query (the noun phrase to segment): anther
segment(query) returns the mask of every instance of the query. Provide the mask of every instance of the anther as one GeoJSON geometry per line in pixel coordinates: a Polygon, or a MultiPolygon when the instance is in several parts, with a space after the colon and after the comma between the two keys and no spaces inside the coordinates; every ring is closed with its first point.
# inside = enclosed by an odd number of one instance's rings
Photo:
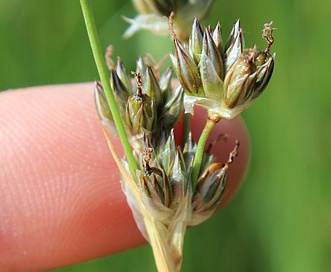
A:
{"type": "Polygon", "coordinates": [[[114,64],[113,59],[112,61],[113,47],[111,44],[110,46],[108,46],[106,51],[105,56],[107,66],[110,71],[115,68],[114,64]]]}
{"type": "Polygon", "coordinates": [[[142,153],[142,159],[144,163],[145,172],[148,174],[150,173],[151,169],[150,165],[149,164],[149,163],[151,159],[151,155],[154,150],[153,148],[145,148],[142,153]]]}
{"type": "Polygon", "coordinates": [[[143,96],[142,93],[142,85],[141,74],[133,71],[130,73],[135,76],[137,81],[137,96],[141,98],[143,96]]]}
{"type": "Polygon", "coordinates": [[[240,145],[239,141],[237,140],[236,139],[236,144],[234,148],[230,153],[229,158],[226,164],[227,165],[232,163],[234,159],[234,158],[238,156],[238,149],[240,145]]]}
{"type": "Polygon", "coordinates": [[[274,42],[274,38],[272,34],[275,28],[272,28],[271,26],[273,22],[272,20],[270,23],[266,23],[265,22],[263,31],[262,36],[268,43],[268,45],[264,52],[268,54],[270,53],[270,49],[272,45],[274,42]]]}
{"type": "Polygon", "coordinates": [[[174,11],[173,13],[172,11],[169,16],[168,22],[170,34],[172,41],[176,40],[177,39],[176,36],[174,29],[174,23],[173,19],[175,15],[174,11]]]}

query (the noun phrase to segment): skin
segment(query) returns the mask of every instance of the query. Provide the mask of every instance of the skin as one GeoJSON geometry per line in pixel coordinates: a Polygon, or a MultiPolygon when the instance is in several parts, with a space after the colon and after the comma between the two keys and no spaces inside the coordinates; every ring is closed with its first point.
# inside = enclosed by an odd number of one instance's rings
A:
{"type": "MultiPolygon", "coordinates": [[[[0,271],[38,271],[71,265],[123,251],[146,243],[137,229],[130,210],[121,189],[118,170],[108,148],[94,107],[92,83],[36,87],[4,92],[0,93],[0,267],[0,271]]],[[[232,150],[236,139],[240,141],[239,155],[229,169],[227,191],[221,207],[233,196],[242,180],[247,166],[249,146],[246,131],[240,119],[221,121],[212,133],[211,140],[224,131],[230,136],[227,141],[218,141],[212,150],[218,161],[226,162],[230,151],[232,150]]],[[[197,108],[192,124],[193,137],[197,140],[205,121],[205,112],[197,108]]],[[[121,155],[120,142],[113,136],[112,141],[121,155]]],[[[176,136],[180,137],[182,129],[180,124],[176,131],[176,136]]]]}

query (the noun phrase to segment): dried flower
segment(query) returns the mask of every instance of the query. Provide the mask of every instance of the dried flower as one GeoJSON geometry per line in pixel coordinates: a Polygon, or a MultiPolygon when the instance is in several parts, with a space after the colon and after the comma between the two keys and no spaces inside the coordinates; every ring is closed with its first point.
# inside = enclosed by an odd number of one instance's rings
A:
{"type": "Polygon", "coordinates": [[[174,35],[175,54],[170,56],[174,65],[176,73],[184,89],[185,95],[185,111],[193,113],[193,105],[196,104],[206,108],[210,115],[231,119],[237,115],[251,104],[263,91],[267,85],[271,77],[273,71],[275,55],[270,55],[270,47],[274,41],[272,33],[271,23],[266,25],[262,36],[268,41],[268,46],[266,50],[262,51],[255,48],[244,49],[244,42],[243,35],[239,20],[234,24],[228,40],[224,49],[223,48],[220,25],[218,24],[214,31],[209,27],[202,31],[201,27],[197,19],[195,19],[193,25],[188,47],[185,47],[174,35]]]}

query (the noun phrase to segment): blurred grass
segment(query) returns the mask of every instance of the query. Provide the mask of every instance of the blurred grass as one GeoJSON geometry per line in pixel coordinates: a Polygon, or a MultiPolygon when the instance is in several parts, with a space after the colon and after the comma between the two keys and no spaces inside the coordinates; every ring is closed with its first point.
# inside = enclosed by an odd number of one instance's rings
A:
{"type": "MultiPolygon", "coordinates": [[[[241,1],[221,0],[216,3],[212,11],[210,22],[214,25],[219,19],[227,36],[235,19],[240,18],[245,32],[246,46],[253,46],[255,42],[262,47],[266,46],[260,35],[264,23],[274,19],[276,43],[272,49],[277,52],[275,72],[267,91],[243,116],[249,129],[252,143],[252,156],[250,169],[245,182],[235,199],[219,214],[207,222],[189,231],[185,243],[183,271],[229,271],[233,272],[256,271],[301,271],[331,271],[331,200],[330,196],[331,126],[330,58],[328,50],[331,42],[329,23],[331,2],[325,1],[314,4],[309,0],[295,1],[241,1]]],[[[0,90],[37,85],[89,81],[98,78],[90,50],[80,10],[79,1],[55,0],[13,0],[0,2],[0,90]]],[[[133,69],[136,57],[148,51],[158,60],[172,48],[168,38],[156,38],[146,33],[135,36],[126,42],[119,38],[127,26],[120,16],[124,14],[130,16],[134,15],[128,0],[116,1],[92,1],[104,48],[109,44],[115,45],[115,55],[120,55],[129,69],[133,69]]],[[[57,272],[90,271],[135,271],[138,266],[140,271],[156,271],[149,247],[143,247],[96,261],[57,270],[57,272]]]]}

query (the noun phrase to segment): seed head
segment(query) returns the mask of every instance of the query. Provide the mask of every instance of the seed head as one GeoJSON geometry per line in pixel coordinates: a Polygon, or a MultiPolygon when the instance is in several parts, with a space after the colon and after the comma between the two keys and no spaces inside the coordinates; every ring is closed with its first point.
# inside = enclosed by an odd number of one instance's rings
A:
{"type": "Polygon", "coordinates": [[[258,50],[256,47],[252,48],[244,49],[244,41],[243,32],[240,26],[240,20],[236,21],[233,27],[224,49],[223,48],[221,33],[221,27],[219,23],[213,31],[209,26],[203,32],[197,19],[195,19],[192,26],[188,49],[178,40],[174,38],[175,52],[171,57],[177,75],[185,93],[184,101],[185,111],[193,113],[193,105],[196,104],[206,108],[211,116],[217,116],[230,119],[241,113],[246,108],[263,92],[270,80],[273,71],[274,63],[274,55],[270,55],[270,48],[274,41],[272,34],[273,30],[271,23],[265,24],[265,28],[262,36],[268,41],[268,46],[265,51],[258,50]]]}

